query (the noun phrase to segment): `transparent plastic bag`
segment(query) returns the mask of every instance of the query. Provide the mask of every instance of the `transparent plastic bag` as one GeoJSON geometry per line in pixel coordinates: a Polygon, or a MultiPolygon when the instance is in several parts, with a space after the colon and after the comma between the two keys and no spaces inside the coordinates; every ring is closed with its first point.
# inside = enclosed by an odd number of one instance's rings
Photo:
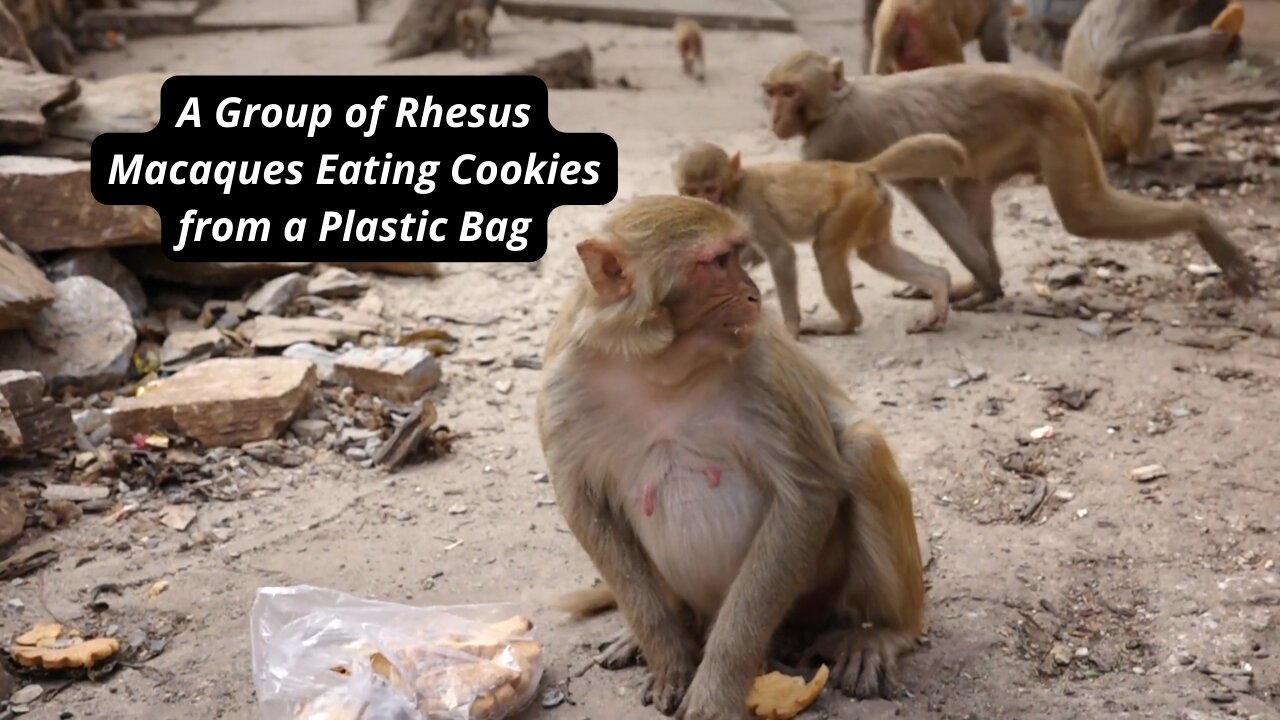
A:
{"type": "Polygon", "coordinates": [[[336,591],[309,586],[260,588],[251,613],[253,674],[262,719],[271,720],[500,720],[522,709],[535,695],[544,667],[540,646],[533,639],[532,623],[511,604],[440,607],[416,607],[364,599],[336,591]]]}

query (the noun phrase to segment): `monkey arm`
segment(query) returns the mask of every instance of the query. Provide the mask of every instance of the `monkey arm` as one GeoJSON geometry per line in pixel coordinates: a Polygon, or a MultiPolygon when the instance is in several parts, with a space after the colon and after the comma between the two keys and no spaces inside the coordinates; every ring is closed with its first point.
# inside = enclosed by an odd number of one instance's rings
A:
{"type": "Polygon", "coordinates": [[[915,180],[896,183],[899,188],[938,232],[946,243],[979,285],[984,298],[991,301],[1002,296],[999,267],[979,237],[970,219],[951,194],[936,180],[915,180]]]}
{"type": "Polygon", "coordinates": [[[1199,28],[1189,32],[1135,40],[1106,52],[1102,58],[1101,73],[1105,78],[1114,79],[1123,73],[1143,67],[1155,62],[1171,64],[1185,61],[1219,52],[1224,52],[1232,39],[1228,34],[1207,28],[1199,28]]]}

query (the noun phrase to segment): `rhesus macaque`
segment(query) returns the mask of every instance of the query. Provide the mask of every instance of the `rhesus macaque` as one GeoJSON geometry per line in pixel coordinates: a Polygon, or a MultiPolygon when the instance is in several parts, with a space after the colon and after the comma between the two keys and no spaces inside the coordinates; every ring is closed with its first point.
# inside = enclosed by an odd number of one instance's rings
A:
{"type": "Polygon", "coordinates": [[[964,62],[963,46],[974,38],[978,39],[983,59],[993,62],[1009,62],[1010,56],[1008,25],[1011,13],[1010,0],[884,0],[876,12],[872,35],[872,50],[869,72],[881,75],[964,62]]]}
{"type": "Polygon", "coordinates": [[[788,621],[815,634],[814,653],[833,663],[832,680],[847,692],[863,696],[884,694],[895,684],[895,658],[912,646],[922,629],[924,587],[910,492],[882,435],[831,377],[809,358],[771,314],[762,315],[760,292],[736,258],[749,230],[728,211],[704,200],[674,196],[635,199],[612,216],[599,235],[576,246],[586,274],[563,307],[549,338],[537,412],[539,433],[561,512],[609,588],[570,600],[580,611],[601,610],[614,596],[630,630],[617,643],[640,648],[649,668],[642,701],[686,720],[744,718],[747,689],[763,666],[776,631],[788,621]]]}
{"type": "Polygon", "coordinates": [[[455,18],[458,43],[463,53],[468,57],[472,57],[489,54],[491,49],[490,39],[488,28],[491,18],[490,12],[482,6],[473,6],[458,11],[455,18]]]}
{"type": "Polygon", "coordinates": [[[1207,27],[1176,34],[1172,29],[1180,12],[1193,4],[1195,0],[1092,0],[1072,27],[1064,49],[1062,71],[1065,76],[1086,90],[1097,103],[1102,118],[1102,134],[1098,139],[1103,158],[1141,164],[1172,154],[1172,144],[1163,132],[1153,135],[1164,90],[1166,64],[1212,55],[1224,55],[1233,36],[1207,27]]]}
{"type": "Polygon", "coordinates": [[[862,317],[854,298],[847,256],[853,251],[875,269],[927,291],[935,303],[931,315],[909,326],[908,332],[939,331],[946,323],[949,307],[950,275],[944,268],[929,264],[894,243],[891,228],[893,202],[885,181],[956,176],[964,171],[967,161],[963,146],[945,135],[918,135],[900,141],[867,162],[858,164],[829,161],[769,163],[743,168],[739,153],[731,157],[721,147],[703,142],[686,149],[672,167],[678,192],[723,204],[748,218],[753,243],[770,262],[787,330],[796,336],[801,330],[794,243],[812,240],[826,295],[839,316],[838,322],[809,329],[820,334],[851,334],[861,325],[862,317]]]}
{"type": "Polygon", "coordinates": [[[687,18],[676,18],[674,25],[677,47],[682,62],[683,72],[687,75],[702,82],[705,78],[705,67],[702,32],[701,27],[697,21],[687,18]]]}
{"type": "Polygon", "coordinates": [[[1001,270],[992,240],[994,224],[992,195],[999,185],[1018,173],[1040,173],[1066,230],[1080,237],[1139,240],[1191,232],[1221,270],[1235,293],[1248,296],[1256,290],[1255,274],[1249,258],[1230,241],[1221,225],[1200,207],[1190,202],[1158,202],[1117,191],[1107,180],[1095,138],[1100,135],[1098,107],[1081,88],[1053,75],[1012,72],[1007,66],[991,64],[952,65],[887,76],[866,76],[847,82],[841,60],[803,50],[774,67],[764,83],[775,135],[782,139],[803,136],[803,158],[863,162],[902,138],[919,133],[946,133],[960,142],[969,154],[969,173],[944,187],[937,180],[915,180],[896,183],[944,238],[976,281],[953,288],[952,299],[969,297],[968,306],[999,298],[1001,270]]]}

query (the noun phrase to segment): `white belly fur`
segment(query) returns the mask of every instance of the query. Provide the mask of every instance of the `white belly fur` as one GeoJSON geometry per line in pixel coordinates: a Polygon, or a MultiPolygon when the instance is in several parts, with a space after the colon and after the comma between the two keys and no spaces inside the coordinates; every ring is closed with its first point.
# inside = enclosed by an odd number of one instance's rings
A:
{"type": "Polygon", "coordinates": [[[760,524],[765,504],[764,494],[731,461],[709,447],[704,434],[697,450],[691,446],[694,440],[661,439],[649,449],[627,486],[624,508],[637,535],[660,575],[683,601],[705,617],[714,617],[728,592],[760,524]],[[714,487],[707,468],[719,470],[719,485],[714,487]]]}

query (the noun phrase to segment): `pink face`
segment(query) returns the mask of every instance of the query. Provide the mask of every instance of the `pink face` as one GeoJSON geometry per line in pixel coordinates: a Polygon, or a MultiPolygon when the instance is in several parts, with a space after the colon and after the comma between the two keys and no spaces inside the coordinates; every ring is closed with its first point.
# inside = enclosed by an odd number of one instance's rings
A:
{"type": "Polygon", "coordinates": [[[754,338],[761,311],[760,290],[740,264],[739,253],[746,242],[746,238],[732,238],[709,243],[698,250],[689,266],[685,290],[679,293],[670,307],[676,331],[680,333],[699,331],[736,349],[746,348],[754,338]]]}
{"type": "Polygon", "coordinates": [[[771,84],[767,83],[763,86],[767,102],[770,107],[772,116],[772,128],[778,139],[788,139],[803,132],[803,96],[798,87],[790,83],[781,83],[771,84]]]}
{"type": "Polygon", "coordinates": [[[685,196],[703,199],[707,200],[713,203],[719,203],[722,195],[720,186],[718,182],[714,180],[706,181],[692,181],[685,184],[680,188],[680,193],[685,196]]]}

